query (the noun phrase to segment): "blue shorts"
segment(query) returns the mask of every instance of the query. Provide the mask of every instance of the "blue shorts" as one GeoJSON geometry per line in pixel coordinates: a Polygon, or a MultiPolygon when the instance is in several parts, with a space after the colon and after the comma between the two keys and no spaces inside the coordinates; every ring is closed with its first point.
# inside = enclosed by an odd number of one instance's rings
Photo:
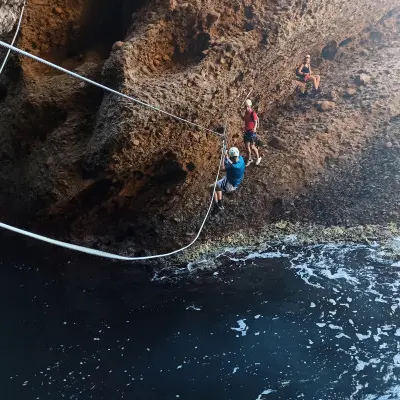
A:
{"type": "Polygon", "coordinates": [[[236,190],[238,188],[234,186],[228,181],[226,175],[224,178],[220,179],[217,183],[216,190],[218,191],[222,191],[225,193],[230,193],[236,190]]]}
{"type": "Polygon", "coordinates": [[[244,143],[250,143],[255,144],[257,136],[256,133],[255,133],[251,131],[246,131],[243,137],[244,143]]]}

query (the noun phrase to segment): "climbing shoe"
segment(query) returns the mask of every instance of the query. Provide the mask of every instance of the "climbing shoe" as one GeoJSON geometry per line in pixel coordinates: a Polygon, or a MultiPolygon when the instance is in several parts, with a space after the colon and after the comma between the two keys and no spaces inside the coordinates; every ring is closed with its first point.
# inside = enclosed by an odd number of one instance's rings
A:
{"type": "Polygon", "coordinates": [[[260,164],[262,157],[259,157],[257,160],[255,165],[259,166],[258,165],[260,164]]]}
{"type": "Polygon", "coordinates": [[[249,159],[246,164],[246,168],[247,167],[253,162],[253,159],[249,159]]]}
{"type": "Polygon", "coordinates": [[[217,204],[220,210],[224,210],[225,208],[222,202],[223,201],[219,201],[217,204]]]}

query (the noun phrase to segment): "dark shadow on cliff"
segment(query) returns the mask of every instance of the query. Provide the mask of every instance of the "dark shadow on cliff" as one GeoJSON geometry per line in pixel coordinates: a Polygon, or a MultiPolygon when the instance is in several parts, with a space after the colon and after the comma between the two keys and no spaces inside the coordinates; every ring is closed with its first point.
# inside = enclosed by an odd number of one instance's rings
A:
{"type": "Polygon", "coordinates": [[[391,141],[400,128],[400,119],[394,119],[386,131],[378,135],[361,154],[359,159],[347,163],[339,168],[334,162],[329,166],[319,182],[311,186],[309,192],[301,197],[294,208],[290,209],[290,217],[294,220],[311,219],[316,222],[326,225],[343,225],[348,226],[360,224],[380,224],[399,221],[400,215],[400,145],[391,141]]]}
{"type": "Polygon", "coordinates": [[[123,40],[129,27],[132,23],[132,13],[141,8],[146,2],[146,0],[136,0],[132,1],[122,0],[89,0],[82,18],[81,25],[70,26],[69,42],[67,48],[67,57],[74,57],[93,50],[99,53],[103,58],[107,58],[111,49],[112,44],[116,41],[123,40]]]}

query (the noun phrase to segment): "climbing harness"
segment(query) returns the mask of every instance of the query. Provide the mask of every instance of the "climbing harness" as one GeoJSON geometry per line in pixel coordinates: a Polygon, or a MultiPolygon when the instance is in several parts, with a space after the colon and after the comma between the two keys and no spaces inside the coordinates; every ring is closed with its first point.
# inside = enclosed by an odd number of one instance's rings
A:
{"type": "Polygon", "coordinates": [[[169,116],[175,119],[188,124],[195,127],[214,134],[220,137],[223,135],[213,130],[207,128],[201,125],[195,123],[191,121],[168,112],[158,107],[157,107],[133,97],[122,93],[85,77],[41,58],[34,55],[30,53],[8,44],[0,40],[0,46],[4,47],[15,52],[51,67],[76,78],[98,87],[104,90],[129,100],[154,110],[161,113],[169,116]]]}
{"type": "MultiPolygon", "coordinates": [[[[212,208],[218,179],[226,149],[226,134],[227,126],[225,122],[223,135],[217,132],[170,113],[155,106],[151,105],[133,97],[129,96],[75,73],[43,59],[4,42],[0,40],[0,46],[7,48],[9,51],[13,51],[42,63],[53,68],[98,87],[104,90],[169,116],[173,118],[216,135],[222,140],[221,155],[218,170],[214,184],[210,203],[206,214],[194,239],[187,245],[174,251],[167,253],[155,255],[139,257],[128,257],[85,247],[57,240],[40,235],[2,223],[0,223],[1,228],[57,246],[92,255],[116,260],[131,261],[139,261],[167,257],[176,254],[185,250],[192,246],[198,239],[203,229],[212,208]]],[[[19,30],[20,23],[22,19],[22,12],[17,30],[19,30]]]]}
{"type": "MultiPolygon", "coordinates": [[[[15,34],[12,40],[11,45],[13,46],[18,35],[20,28],[24,12],[25,7],[25,3],[24,1],[20,15],[20,16],[15,34]]],[[[2,64],[0,68],[0,76],[8,60],[9,56],[11,52],[11,49],[8,49],[7,53],[2,64]]]]}

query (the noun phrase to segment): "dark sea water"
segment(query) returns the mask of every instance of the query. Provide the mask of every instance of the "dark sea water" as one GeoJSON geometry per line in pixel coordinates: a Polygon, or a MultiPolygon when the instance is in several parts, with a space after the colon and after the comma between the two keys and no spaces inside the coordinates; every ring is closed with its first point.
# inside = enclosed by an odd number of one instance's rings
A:
{"type": "Polygon", "coordinates": [[[143,266],[116,263],[80,256],[8,235],[3,235],[0,273],[1,320],[0,341],[0,379],[2,400],[45,399],[144,399],[222,399],[245,400],[304,399],[344,399],[381,400],[400,399],[400,266],[377,246],[341,245],[298,246],[293,242],[255,248],[230,249],[213,259],[181,266],[173,272],[167,269],[151,270],[143,266]]]}

